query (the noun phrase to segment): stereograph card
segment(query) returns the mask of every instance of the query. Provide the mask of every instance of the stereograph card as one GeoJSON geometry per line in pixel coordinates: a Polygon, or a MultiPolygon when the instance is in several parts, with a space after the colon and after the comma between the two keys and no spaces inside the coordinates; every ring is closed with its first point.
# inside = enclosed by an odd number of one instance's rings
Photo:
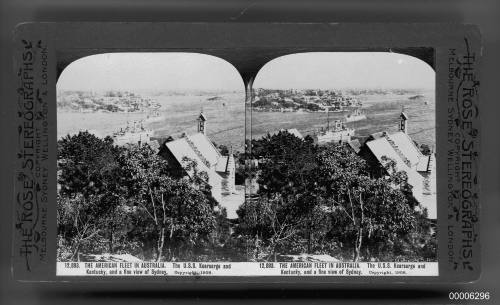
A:
{"type": "Polygon", "coordinates": [[[303,282],[324,283],[347,282],[468,282],[480,276],[479,209],[479,108],[481,41],[475,26],[443,24],[157,23],[28,23],[17,26],[14,37],[14,71],[17,82],[17,156],[14,197],[13,272],[15,279],[33,281],[100,281],[131,280],[181,282],[303,282]]]}

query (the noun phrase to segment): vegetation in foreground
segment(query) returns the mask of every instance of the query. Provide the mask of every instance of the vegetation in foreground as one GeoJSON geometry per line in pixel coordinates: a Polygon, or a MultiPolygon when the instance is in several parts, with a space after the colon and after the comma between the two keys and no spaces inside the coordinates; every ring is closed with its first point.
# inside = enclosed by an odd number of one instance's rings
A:
{"type": "MultiPolygon", "coordinates": [[[[88,254],[131,254],[143,260],[170,261],[282,261],[291,260],[291,255],[310,254],[326,254],[338,259],[350,261],[436,261],[436,241],[425,214],[414,209],[417,203],[413,197],[404,172],[396,172],[389,177],[370,177],[366,163],[343,145],[316,146],[310,137],[301,140],[285,131],[252,142],[252,153],[246,156],[260,161],[250,176],[257,180],[260,187],[257,195],[247,200],[238,210],[238,220],[230,222],[225,216],[225,212],[210,195],[206,173],[198,171],[195,162],[185,158],[185,166],[192,169],[193,175],[179,176],[166,161],[156,154],[148,145],[119,147],[114,145],[111,138],[100,139],[86,131],[66,137],[58,141],[58,261],[85,260],[88,254]]],[[[395,165],[388,161],[387,167],[395,165]]]]}

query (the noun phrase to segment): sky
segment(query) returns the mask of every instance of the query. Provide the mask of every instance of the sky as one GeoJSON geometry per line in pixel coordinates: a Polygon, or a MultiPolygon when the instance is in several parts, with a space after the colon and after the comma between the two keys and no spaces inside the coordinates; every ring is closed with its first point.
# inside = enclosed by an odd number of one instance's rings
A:
{"type": "MultiPolygon", "coordinates": [[[[57,84],[58,90],[104,91],[109,90],[156,90],[160,91],[179,90],[244,90],[242,79],[235,68],[227,62],[214,56],[194,53],[108,53],[85,57],[71,63],[62,73],[57,84]]],[[[402,54],[379,52],[316,52],[289,55],[277,58],[267,63],[259,72],[254,82],[254,88],[292,89],[390,88],[406,89],[411,88],[434,89],[435,71],[424,62],[416,58],[402,54]]]]}
{"type": "Polygon", "coordinates": [[[57,85],[58,90],[104,91],[109,90],[121,90],[125,91],[144,90],[156,90],[160,91],[177,90],[244,90],[243,81],[236,69],[229,63],[219,58],[208,55],[193,53],[108,53],[89,56],[77,60],[68,65],[59,78],[57,85]]]}
{"type": "Polygon", "coordinates": [[[280,57],[269,62],[262,68],[254,82],[254,87],[259,88],[288,89],[286,88],[301,89],[313,88],[317,89],[340,88],[395,88],[399,89],[418,88],[433,89],[435,85],[435,72],[428,64],[414,57],[397,53],[377,52],[318,52],[296,54],[280,57]]]}

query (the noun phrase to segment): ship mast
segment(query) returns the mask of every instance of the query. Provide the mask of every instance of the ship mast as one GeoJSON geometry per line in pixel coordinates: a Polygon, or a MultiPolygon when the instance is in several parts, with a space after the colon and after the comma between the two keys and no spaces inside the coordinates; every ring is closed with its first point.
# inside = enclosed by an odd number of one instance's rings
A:
{"type": "Polygon", "coordinates": [[[327,131],[329,131],[329,110],[327,107],[327,131]]]}

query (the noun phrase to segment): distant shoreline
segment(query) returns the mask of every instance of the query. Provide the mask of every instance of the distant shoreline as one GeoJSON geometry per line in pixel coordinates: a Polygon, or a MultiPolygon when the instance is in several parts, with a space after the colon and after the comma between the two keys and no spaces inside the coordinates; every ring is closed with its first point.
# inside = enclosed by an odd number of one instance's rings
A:
{"type": "MultiPolygon", "coordinates": [[[[103,111],[89,112],[82,112],[63,109],[58,109],[57,123],[57,133],[58,139],[69,134],[75,134],[82,130],[87,130],[101,137],[109,135],[130,123],[134,121],[144,120],[144,126],[154,131],[154,136],[165,136],[196,132],[196,118],[202,108],[208,119],[208,134],[214,142],[228,146],[232,145],[235,150],[243,151],[245,136],[245,101],[244,96],[240,94],[229,93],[222,96],[225,101],[206,101],[212,94],[200,97],[196,95],[186,96],[165,96],[157,97],[157,101],[161,106],[158,116],[151,116],[147,119],[149,113],[140,111],[128,112],[107,112],[103,111]]],[[[367,134],[382,130],[389,130],[397,127],[398,114],[404,106],[410,117],[410,132],[417,133],[415,137],[419,143],[435,144],[435,101],[431,92],[424,92],[425,97],[430,101],[428,105],[418,101],[409,99],[410,94],[406,95],[360,95],[359,97],[363,102],[361,109],[367,115],[368,120],[347,123],[357,130],[357,134],[367,134]]],[[[254,111],[252,116],[253,126],[252,134],[255,138],[280,129],[297,128],[300,132],[311,133],[319,128],[326,126],[328,116],[331,121],[343,118],[348,111],[338,112],[305,111],[299,112],[254,111]]]]}

